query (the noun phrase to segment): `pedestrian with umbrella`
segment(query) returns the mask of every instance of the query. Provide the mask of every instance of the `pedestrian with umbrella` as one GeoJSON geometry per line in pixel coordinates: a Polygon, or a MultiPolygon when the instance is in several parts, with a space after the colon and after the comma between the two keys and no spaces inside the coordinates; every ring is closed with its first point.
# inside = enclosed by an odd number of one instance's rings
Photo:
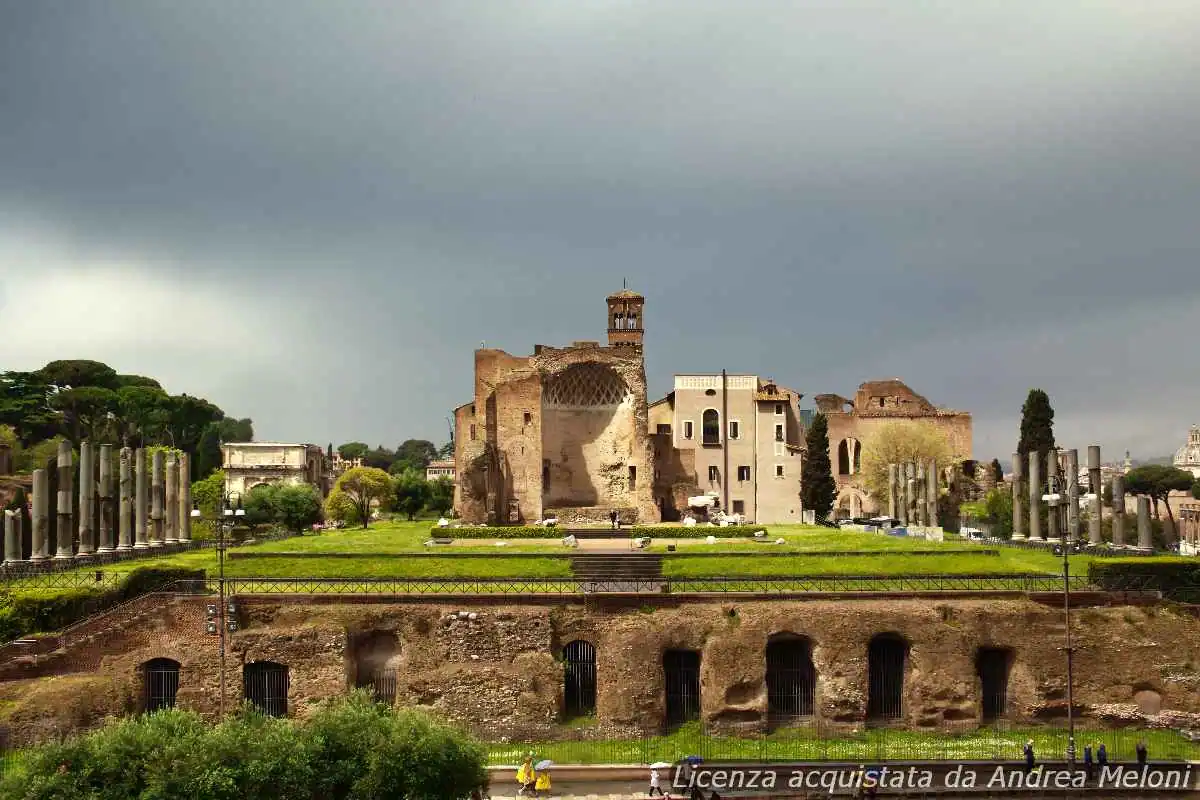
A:
{"type": "Polygon", "coordinates": [[[660,770],[665,769],[669,769],[671,765],[669,763],[660,761],[650,765],[649,786],[648,796],[652,797],[656,795],[661,796],[664,794],[660,786],[660,770]]]}
{"type": "Polygon", "coordinates": [[[545,792],[545,796],[549,797],[551,789],[551,777],[548,770],[554,763],[550,760],[546,759],[538,762],[534,766],[536,776],[534,790],[535,796],[545,792]]]}
{"type": "Polygon", "coordinates": [[[535,778],[535,772],[533,764],[533,752],[528,752],[523,761],[516,774],[516,779],[520,787],[517,792],[518,796],[534,792],[535,778]]]}

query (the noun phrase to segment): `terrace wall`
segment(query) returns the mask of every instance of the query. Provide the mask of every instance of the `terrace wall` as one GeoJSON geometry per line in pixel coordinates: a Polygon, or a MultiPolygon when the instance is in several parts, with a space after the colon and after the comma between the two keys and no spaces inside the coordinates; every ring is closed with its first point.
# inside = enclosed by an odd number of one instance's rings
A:
{"type": "MultiPolygon", "coordinates": [[[[259,596],[239,599],[239,630],[232,635],[227,668],[227,696],[230,707],[241,702],[242,664],[263,659],[290,666],[289,714],[305,716],[319,699],[343,694],[354,681],[352,640],[374,631],[393,633],[398,643],[396,703],[429,707],[490,740],[655,734],[662,731],[665,714],[663,652],[672,648],[701,652],[701,714],[709,729],[761,730],[766,723],[765,648],[771,636],[786,632],[809,639],[816,673],[816,719],[834,729],[862,728],[866,707],[868,642],[879,633],[897,633],[910,643],[899,725],[930,730],[969,723],[981,716],[980,682],[974,667],[978,647],[1009,648],[1014,653],[1008,687],[1008,719],[1021,724],[1054,721],[1066,712],[1061,610],[1022,598],[794,600],[739,602],[636,598],[636,606],[563,604],[560,600],[505,605],[503,599],[435,602],[359,602],[347,597],[329,603],[259,596]],[[562,646],[579,638],[596,645],[596,724],[569,730],[558,724],[563,684],[562,646]]],[[[215,717],[220,700],[217,637],[205,634],[205,598],[166,601],[155,613],[66,651],[5,671],[0,687],[0,720],[13,744],[42,740],[138,709],[141,699],[140,665],[156,657],[172,658],[181,664],[178,705],[215,717]]],[[[1145,721],[1141,711],[1161,711],[1151,722],[1200,726],[1200,622],[1192,614],[1161,607],[1109,606],[1075,610],[1075,697],[1080,714],[1108,723],[1145,721]]]]}

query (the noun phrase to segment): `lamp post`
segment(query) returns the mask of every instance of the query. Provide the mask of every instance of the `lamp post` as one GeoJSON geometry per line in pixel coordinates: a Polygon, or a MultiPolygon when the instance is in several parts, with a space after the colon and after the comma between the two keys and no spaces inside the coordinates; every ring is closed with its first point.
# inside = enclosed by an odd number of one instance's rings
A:
{"type": "MultiPolygon", "coordinates": [[[[1064,627],[1066,660],[1068,745],[1066,754],[1070,770],[1075,769],[1075,745],[1073,707],[1073,652],[1070,613],[1070,578],[1069,555],[1074,546],[1071,528],[1067,526],[1063,533],[1061,548],[1063,560],[1062,564],[1064,611],[1064,627]]],[[[1063,492],[1066,484],[1060,463],[1056,474],[1047,476],[1049,493],[1043,496],[1050,508],[1051,519],[1056,518],[1058,508],[1063,500],[1063,492]]],[[[1078,502],[1073,498],[1067,497],[1068,502],[1078,502]]]]}
{"type": "MultiPolygon", "coordinates": [[[[219,651],[220,655],[219,680],[220,689],[219,700],[219,715],[222,720],[225,716],[226,680],[226,600],[224,563],[227,544],[226,536],[232,529],[236,521],[244,518],[245,512],[242,506],[241,492],[231,491],[221,496],[219,513],[216,522],[218,563],[219,573],[218,583],[219,591],[218,620],[219,651]]],[[[194,504],[190,516],[197,519],[202,517],[198,504],[194,504]]]]}

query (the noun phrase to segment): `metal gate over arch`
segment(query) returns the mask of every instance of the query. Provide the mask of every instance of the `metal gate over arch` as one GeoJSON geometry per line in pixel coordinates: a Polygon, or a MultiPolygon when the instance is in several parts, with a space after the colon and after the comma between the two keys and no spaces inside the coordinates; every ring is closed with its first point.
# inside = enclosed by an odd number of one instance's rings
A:
{"type": "Polygon", "coordinates": [[[285,717],[287,713],[287,705],[289,682],[288,666],[271,662],[254,662],[245,665],[243,672],[244,678],[243,686],[245,699],[252,703],[259,711],[268,716],[285,717]]]}
{"type": "Polygon", "coordinates": [[[768,721],[773,725],[815,715],[815,669],[812,661],[811,646],[807,639],[790,635],[782,635],[769,641],[766,650],[766,678],[768,701],[768,721]]]}
{"type": "Polygon", "coordinates": [[[908,657],[908,643],[898,634],[880,634],[871,639],[868,649],[868,693],[867,716],[869,721],[897,720],[903,717],[904,683],[908,657]]]}
{"type": "Polygon", "coordinates": [[[564,673],[564,714],[568,717],[594,714],[596,705],[596,657],[594,644],[583,640],[576,640],[567,644],[563,649],[564,673]]]}
{"type": "Polygon", "coordinates": [[[700,673],[701,657],[699,652],[692,650],[669,650],[664,652],[663,659],[666,709],[666,725],[671,727],[699,718],[701,706],[700,689],[700,673]]]}
{"type": "Polygon", "coordinates": [[[146,662],[143,668],[144,678],[145,708],[147,712],[174,708],[179,684],[180,664],[172,659],[157,658],[146,662]]]}

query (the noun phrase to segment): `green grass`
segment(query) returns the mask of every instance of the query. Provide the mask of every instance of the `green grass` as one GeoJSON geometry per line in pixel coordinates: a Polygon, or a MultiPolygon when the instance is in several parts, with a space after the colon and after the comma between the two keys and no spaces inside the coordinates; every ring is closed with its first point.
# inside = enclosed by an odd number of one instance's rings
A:
{"type": "MultiPolygon", "coordinates": [[[[559,764],[646,764],[661,760],[672,762],[689,755],[699,755],[709,761],[848,761],[865,762],[915,760],[1021,760],[1023,743],[1032,738],[1038,759],[1062,759],[1067,745],[1067,730],[1054,728],[974,729],[956,733],[926,733],[896,730],[870,730],[859,733],[823,736],[810,729],[783,729],[767,736],[723,737],[705,735],[697,724],[690,724],[669,735],[639,739],[584,740],[488,744],[489,762],[494,766],[519,764],[524,754],[532,750],[538,759],[548,758],[559,764]]],[[[1172,731],[1123,729],[1105,731],[1076,729],[1076,741],[1080,758],[1084,744],[1105,742],[1110,761],[1134,760],[1137,740],[1145,738],[1152,761],[1200,760],[1200,746],[1172,731]]]]}

